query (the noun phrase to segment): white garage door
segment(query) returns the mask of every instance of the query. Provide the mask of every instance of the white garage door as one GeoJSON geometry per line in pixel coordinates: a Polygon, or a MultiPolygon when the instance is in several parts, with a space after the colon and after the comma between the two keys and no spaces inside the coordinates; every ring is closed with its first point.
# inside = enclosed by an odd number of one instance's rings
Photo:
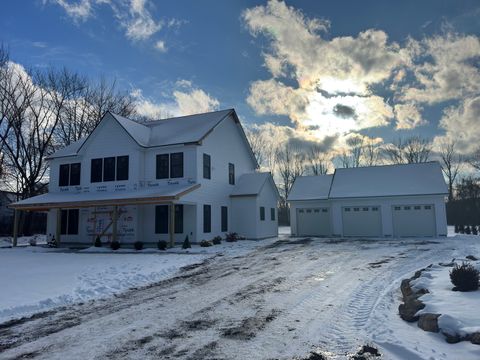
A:
{"type": "Polygon", "coordinates": [[[348,207],[342,207],[343,233],[344,236],[354,236],[377,237],[382,236],[382,223],[380,207],[378,206],[356,206],[348,207]]]}
{"type": "Polygon", "coordinates": [[[330,224],[330,217],[329,208],[302,208],[297,210],[297,232],[299,236],[327,236],[331,235],[330,224]]]}
{"type": "Polygon", "coordinates": [[[392,207],[393,218],[394,236],[399,237],[434,237],[436,232],[435,229],[435,212],[434,205],[430,205],[397,205],[392,207]]]}

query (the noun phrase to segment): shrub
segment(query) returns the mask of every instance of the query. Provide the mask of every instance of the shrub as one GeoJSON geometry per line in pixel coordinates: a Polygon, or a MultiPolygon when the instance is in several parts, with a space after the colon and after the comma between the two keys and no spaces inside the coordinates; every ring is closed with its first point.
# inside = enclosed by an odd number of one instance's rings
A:
{"type": "Polygon", "coordinates": [[[478,235],[478,231],[477,226],[473,225],[471,227],[471,231],[473,235],[478,235]]]}
{"type": "Polygon", "coordinates": [[[97,236],[94,243],[94,247],[102,247],[102,243],[100,238],[101,237],[97,236]]]}
{"type": "Polygon", "coordinates": [[[29,245],[32,246],[36,246],[37,244],[36,238],[34,237],[29,240],[29,245]]]}
{"type": "Polygon", "coordinates": [[[113,240],[110,244],[111,249],[114,250],[118,250],[121,246],[120,242],[117,240],[113,240]]]}
{"type": "Polygon", "coordinates": [[[466,232],[464,233],[470,235],[471,233],[470,225],[469,227],[468,224],[465,228],[464,232],[466,232]]]}
{"type": "Polygon", "coordinates": [[[58,246],[58,244],[55,238],[56,237],[53,237],[47,240],[47,246],[51,248],[57,248],[58,246]]]}
{"type": "Polygon", "coordinates": [[[182,249],[186,249],[191,248],[191,245],[189,240],[188,235],[187,235],[182,245],[182,249]]]}
{"type": "Polygon", "coordinates": [[[459,226],[460,225],[456,224],[454,226],[454,231],[455,233],[459,233],[459,226]]]}
{"type": "Polygon", "coordinates": [[[158,249],[161,250],[166,250],[168,245],[167,242],[168,241],[163,240],[159,240],[157,244],[158,249]]]}
{"type": "Polygon", "coordinates": [[[215,236],[212,240],[213,245],[217,245],[221,244],[222,238],[219,236],[215,236]]]}
{"type": "Polygon", "coordinates": [[[459,225],[459,233],[464,234],[465,232],[465,230],[464,225],[459,225]]]}
{"type": "Polygon", "coordinates": [[[453,285],[455,285],[454,290],[463,291],[470,291],[477,290],[479,286],[479,271],[475,267],[468,263],[464,262],[463,261],[462,265],[455,264],[454,268],[450,272],[450,278],[453,285]]]}
{"type": "Polygon", "coordinates": [[[203,240],[200,242],[200,246],[203,247],[209,247],[213,245],[213,243],[209,241],[205,240],[203,240]]]}
{"type": "Polygon", "coordinates": [[[138,251],[143,249],[144,245],[142,241],[136,241],[134,244],[135,251],[136,250],[138,251]]]}
{"type": "Polygon", "coordinates": [[[227,233],[226,236],[226,241],[229,242],[236,242],[238,239],[238,234],[234,232],[230,232],[232,233],[227,233]]]}

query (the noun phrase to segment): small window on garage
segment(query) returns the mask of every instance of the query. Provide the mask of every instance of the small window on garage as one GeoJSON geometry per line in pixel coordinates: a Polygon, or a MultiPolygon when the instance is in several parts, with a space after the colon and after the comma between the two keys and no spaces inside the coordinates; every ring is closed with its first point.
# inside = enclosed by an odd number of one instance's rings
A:
{"type": "Polygon", "coordinates": [[[424,209],[429,210],[431,209],[431,206],[429,205],[425,206],[424,205],[424,209]]]}
{"type": "Polygon", "coordinates": [[[397,211],[401,210],[401,207],[399,206],[395,206],[394,209],[395,210],[397,211]]]}
{"type": "Polygon", "coordinates": [[[357,207],[357,208],[352,209],[356,212],[360,211],[360,208],[357,207]]]}
{"type": "Polygon", "coordinates": [[[345,213],[346,212],[349,212],[350,210],[350,208],[344,208],[345,213]]]}
{"type": "Polygon", "coordinates": [[[378,211],[378,207],[372,207],[372,211],[378,211]]]}
{"type": "Polygon", "coordinates": [[[304,213],[304,211],[305,210],[301,209],[300,208],[299,213],[304,213]]]}
{"type": "Polygon", "coordinates": [[[275,215],[275,208],[271,208],[270,211],[271,209],[271,221],[275,221],[276,216],[275,215]]]}
{"type": "Polygon", "coordinates": [[[421,206],[414,206],[414,210],[421,210],[421,206]]]}
{"type": "Polygon", "coordinates": [[[311,213],[313,211],[311,209],[307,209],[306,211],[307,213],[311,213]]]}
{"type": "Polygon", "coordinates": [[[411,207],[409,206],[404,206],[404,210],[411,210],[411,207]]]}
{"type": "MultiPolygon", "coordinates": [[[[265,220],[265,207],[260,207],[260,220],[263,221],[265,220]]],[[[308,210],[307,211],[308,213],[308,210]]]]}
{"type": "Polygon", "coordinates": [[[321,211],[318,209],[314,209],[315,214],[316,213],[319,213],[321,211]]]}
{"type": "Polygon", "coordinates": [[[323,208],[322,211],[323,213],[327,213],[328,211],[328,209],[327,208],[323,208]]]}
{"type": "Polygon", "coordinates": [[[364,207],[363,210],[364,211],[369,211],[369,208],[368,207],[364,207]]]}

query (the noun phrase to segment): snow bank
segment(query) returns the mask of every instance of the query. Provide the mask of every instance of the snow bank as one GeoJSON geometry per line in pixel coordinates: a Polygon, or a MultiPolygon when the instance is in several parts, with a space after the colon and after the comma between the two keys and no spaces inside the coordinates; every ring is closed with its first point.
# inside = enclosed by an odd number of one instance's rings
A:
{"type": "Polygon", "coordinates": [[[26,247],[11,249],[0,249],[0,322],[66,304],[110,296],[132,287],[145,285],[165,279],[175,273],[180,267],[200,262],[209,256],[200,254],[193,255],[169,254],[140,254],[126,253],[112,254],[69,252],[63,249],[50,249],[35,247],[26,247]]]}
{"type": "MultiPolygon", "coordinates": [[[[435,265],[424,271],[420,277],[411,283],[416,288],[425,288],[430,291],[419,299],[426,305],[424,309],[420,310],[418,314],[427,313],[442,314],[438,320],[438,324],[441,331],[453,335],[457,334],[463,336],[470,333],[476,332],[480,332],[480,311],[477,311],[480,300],[480,290],[469,292],[462,292],[452,291],[453,286],[450,280],[449,273],[452,268],[435,265]]],[[[480,270],[480,265],[477,261],[476,267],[480,270]]]]}

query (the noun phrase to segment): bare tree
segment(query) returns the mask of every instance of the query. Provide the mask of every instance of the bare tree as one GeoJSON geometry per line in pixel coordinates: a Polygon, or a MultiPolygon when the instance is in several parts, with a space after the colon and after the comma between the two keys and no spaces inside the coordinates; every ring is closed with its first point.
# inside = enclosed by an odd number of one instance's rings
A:
{"type": "Polygon", "coordinates": [[[400,138],[396,141],[384,147],[384,155],[388,162],[392,164],[420,163],[429,161],[432,148],[431,140],[422,138],[418,136],[412,136],[404,141],[400,138]]]}
{"type": "Polygon", "coordinates": [[[313,145],[309,150],[309,163],[311,171],[315,175],[322,175],[327,174],[330,168],[330,160],[329,156],[322,147],[317,145],[313,145]]]}
{"type": "Polygon", "coordinates": [[[343,168],[350,168],[361,167],[364,150],[364,137],[355,136],[355,137],[348,138],[346,142],[347,148],[344,148],[341,152],[339,158],[340,163],[343,168]]]}
{"type": "Polygon", "coordinates": [[[283,200],[286,201],[293,183],[297,177],[302,175],[306,172],[306,167],[305,154],[287,143],[279,149],[277,154],[278,172],[282,182],[280,187],[283,195],[283,200]]]}
{"type": "Polygon", "coordinates": [[[480,147],[477,147],[469,157],[467,157],[466,161],[467,161],[469,165],[471,165],[474,169],[479,170],[480,170],[480,147]]]}
{"type": "Polygon", "coordinates": [[[449,192],[448,200],[452,201],[454,197],[453,195],[454,185],[461,167],[462,163],[462,157],[456,153],[455,144],[454,140],[447,140],[441,143],[440,155],[442,171],[447,179],[449,192]]]}
{"type": "Polygon", "coordinates": [[[363,161],[365,166],[374,166],[379,164],[380,160],[380,148],[377,142],[373,139],[368,139],[364,145],[363,150],[363,161]]]}
{"type": "Polygon", "coordinates": [[[264,164],[266,156],[266,146],[265,146],[263,137],[261,133],[258,129],[247,129],[246,134],[250,144],[252,151],[254,154],[257,161],[260,166],[264,164]]]}

